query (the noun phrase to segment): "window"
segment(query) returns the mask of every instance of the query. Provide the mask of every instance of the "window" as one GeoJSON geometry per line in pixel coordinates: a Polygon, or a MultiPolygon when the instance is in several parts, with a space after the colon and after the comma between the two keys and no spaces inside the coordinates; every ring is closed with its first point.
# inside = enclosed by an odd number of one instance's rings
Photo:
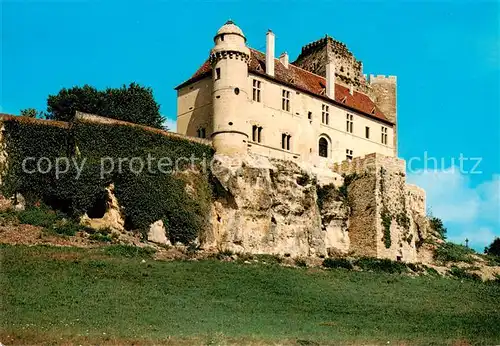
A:
{"type": "Polygon", "coordinates": [[[326,139],[322,137],[322,138],[319,139],[318,146],[319,156],[322,157],[328,157],[328,143],[327,139],[326,139]]]}
{"type": "Polygon", "coordinates": [[[221,77],[221,70],[220,68],[216,68],[216,73],[215,80],[219,80],[221,77]]]}
{"type": "Polygon", "coordinates": [[[326,124],[327,126],[329,123],[329,106],[324,104],[322,106],[322,123],[326,124]]]}
{"type": "Polygon", "coordinates": [[[199,128],[197,131],[197,136],[200,138],[206,138],[206,132],[205,128],[199,128]]]}
{"type": "Polygon", "coordinates": [[[282,135],[282,140],[281,142],[283,151],[284,150],[291,150],[291,135],[284,133],[282,135]]]}
{"type": "Polygon", "coordinates": [[[366,138],[370,138],[370,129],[369,127],[365,127],[365,136],[366,138]]]}
{"type": "Polygon", "coordinates": [[[381,142],[382,144],[386,144],[387,146],[387,127],[382,126],[381,129],[381,142]]]}
{"type": "Polygon", "coordinates": [[[353,159],[353,151],[348,149],[346,149],[346,159],[350,161],[353,159]]]}
{"type": "Polygon", "coordinates": [[[346,131],[350,133],[354,132],[353,131],[353,115],[351,114],[347,114],[346,119],[346,131]]]}
{"type": "Polygon", "coordinates": [[[257,80],[254,79],[253,82],[253,101],[260,102],[261,102],[261,82],[257,80]]]}
{"type": "Polygon", "coordinates": [[[282,93],[282,110],[284,110],[288,112],[290,111],[290,91],[284,90],[283,88],[282,93]]]}
{"type": "Polygon", "coordinates": [[[262,139],[262,127],[255,125],[253,125],[252,128],[252,141],[254,142],[261,143],[262,139]]]}
{"type": "Polygon", "coordinates": [[[312,113],[310,110],[308,113],[308,120],[312,120],[312,113]]]}
{"type": "Polygon", "coordinates": [[[223,40],[224,42],[224,35],[221,35],[220,37],[222,42],[223,40]]]}

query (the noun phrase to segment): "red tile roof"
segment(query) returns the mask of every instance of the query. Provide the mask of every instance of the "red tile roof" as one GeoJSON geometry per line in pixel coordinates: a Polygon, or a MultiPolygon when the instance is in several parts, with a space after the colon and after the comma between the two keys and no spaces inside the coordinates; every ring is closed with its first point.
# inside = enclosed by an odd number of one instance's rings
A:
{"type": "MultiPolygon", "coordinates": [[[[342,85],[335,84],[335,101],[325,96],[326,79],[323,77],[310,72],[291,64],[287,68],[277,59],[275,59],[275,76],[271,77],[265,73],[265,54],[259,51],[250,48],[251,54],[249,65],[249,71],[265,78],[271,79],[295,89],[306,92],[330,102],[333,102],[342,107],[360,112],[370,117],[392,124],[378,108],[368,95],[355,91],[351,95],[348,88],[342,85]]],[[[210,75],[212,70],[210,62],[207,60],[195,73],[191,78],[177,87],[177,89],[210,75]]]]}

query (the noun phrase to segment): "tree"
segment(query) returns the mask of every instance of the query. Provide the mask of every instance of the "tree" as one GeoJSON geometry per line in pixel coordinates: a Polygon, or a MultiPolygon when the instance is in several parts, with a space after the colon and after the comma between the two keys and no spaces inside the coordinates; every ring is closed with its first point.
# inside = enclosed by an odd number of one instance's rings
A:
{"type": "Polygon", "coordinates": [[[447,230],[444,226],[442,220],[436,217],[433,216],[429,218],[431,228],[439,235],[441,239],[446,239],[446,236],[447,230]]]}
{"type": "Polygon", "coordinates": [[[36,109],[32,108],[26,108],[28,109],[23,109],[20,111],[20,115],[23,116],[32,118],[36,118],[36,117],[38,113],[36,109]]]}
{"type": "Polygon", "coordinates": [[[47,103],[47,118],[50,119],[64,121],[72,121],[76,111],[90,113],[111,118],[159,128],[162,128],[163,119],[159,111],[159,105],[154,99],[151,88],[144,87],[132,82],[129,86],[124,85],[120,88],[108,88],[104,91],[100,91],[93,87],[88,85],[81,87],[77,86],[69,89],[64,88],[56,95],[49,95],[47,103]]]}
{"type": "Polygon", "coordinates": [[[493,241],[489,246],[485,248],[485,253],[490,254],[488,255],[500,256],[500,238],[496,237],[493,241]]]}

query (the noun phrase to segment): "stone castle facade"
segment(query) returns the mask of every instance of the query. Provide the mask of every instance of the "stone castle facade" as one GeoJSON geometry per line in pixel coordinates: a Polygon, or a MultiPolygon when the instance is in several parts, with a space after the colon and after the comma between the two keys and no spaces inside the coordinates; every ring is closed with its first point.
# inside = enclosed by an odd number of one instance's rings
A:
{"type": "Polygon", "coordinates": [[[266,54],[248,47],[242,30],[230,20],[219,29],[214,39],[215,44],[208,59],[190,79],[178,86],[177,129],[179,133],[191,136],[211,138],[217,152],[231,154],[253,153],[275,158],[304,162],[319,167],[376,152],[388,156],[397,156],[397,142],[396,77],[371,76],[367,79],[363,74],[361,62],[357,60],[344,44],[326,37],[305,46],[295,62],[290,62],[287,52],[275,59],[275,38],[271,30],[266,34],[266,54]]]}
{"type": "Polygon", "coordinates": [[[208,59],[191,78],[177,87],[178,97],[177,130],[183,135],[211,139],[216,155],[213,173],[227,193],[214,201],[212,227],[201,240],[204,248],[224,248],[239,252],[289,254],[293,256],[322,256],[334,254],[352,254],[415,262],[420,260],[418,251],[429,231],[425,207],[425,191],[415,186],[406,184],[405,161],[397,158],[397,131],[396,76],[364,76],[361,62],[341,43],[327,36],[304,47],[295,62],[291,63],[286,53],[275,59],[275,38],[271,30],[266,34],[266,53],[249,48],[242,30],[229,20],[217,33],[208,59]]]}

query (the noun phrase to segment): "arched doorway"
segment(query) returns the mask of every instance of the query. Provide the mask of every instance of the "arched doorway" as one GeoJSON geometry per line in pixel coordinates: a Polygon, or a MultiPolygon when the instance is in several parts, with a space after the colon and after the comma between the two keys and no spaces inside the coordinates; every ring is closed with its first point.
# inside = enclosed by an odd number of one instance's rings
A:
{"type": "Polygon", "coordinates": [[[328,156],[328,141],[326,138],[322,137],[319,140],[318,144],[318,148],[319,156],[327,158],[328,156]]]}

